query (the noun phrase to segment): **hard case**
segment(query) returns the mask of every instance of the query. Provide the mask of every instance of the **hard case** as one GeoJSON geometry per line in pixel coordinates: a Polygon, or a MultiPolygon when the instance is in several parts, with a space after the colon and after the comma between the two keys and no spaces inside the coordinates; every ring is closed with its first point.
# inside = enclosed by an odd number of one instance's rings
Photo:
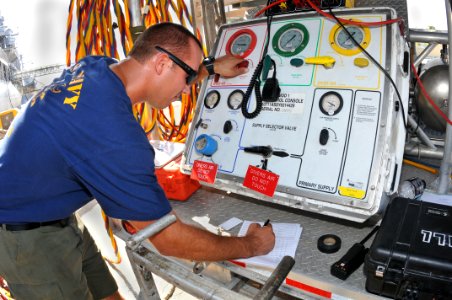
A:
{"type": "Polygon", "coordinates": [[[383,218],[379,232],[375,238],[365,259],[364,271],[366,276],[366,289],[372,293],[397,299],[452,299],[452,207],[416,200],[411,200],[403,198],[395,198],[389,206],[383,218]]]}

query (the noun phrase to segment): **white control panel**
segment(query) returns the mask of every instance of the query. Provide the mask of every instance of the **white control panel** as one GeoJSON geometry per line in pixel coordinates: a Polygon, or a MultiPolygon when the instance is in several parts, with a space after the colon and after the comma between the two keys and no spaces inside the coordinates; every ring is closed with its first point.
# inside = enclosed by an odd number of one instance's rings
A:
{"type": "MultiPolygon", "coordinates": [[[[269,37],[265,18],[224,26],[220,29],[215,46],[215,57],[227,54],[236,55],[248,60],[250,72],[232,79],[221,78],[216,82],[213,77],[204,82],[198,100],[196,115],[187,141],[182,170],[189,174],[195,161],[204,161],[219,165],[214,187],[271,202],[361,222],[378,213],[385,207],[388,197],[398,185],[403,152],[405,130],[401,105],[406,107],[408,98],[408,79],[406,45],[396,25],[377,26],[345,25],[351,35],[391,76],[402,96],[401,104],[387,77],[350,37],[340,25],[313,12],[273,17],[269,37]],[[278,79],[281,90],[280,96],[272,102],[263,101],[261,111],[250,119],[245,117],[241,106],[246,104],[247,112],[255,111],[257,100],[253,90],[247,103],[242,104],[253,74],[263,56],[266,39],[269,39],[267,53],[274,63],[262,72],[278,79]],[[274,197],[269,197],[243,186],[243,181],[249,166],[257,166],[280,176],[274,197]],[[271,153],[257,153],[246,149],[269,149],[271,153]]],[[[395,11],[388,8],[335,10],[338,17],[359,22],[378,22],[396,18],[395,11]]]]}

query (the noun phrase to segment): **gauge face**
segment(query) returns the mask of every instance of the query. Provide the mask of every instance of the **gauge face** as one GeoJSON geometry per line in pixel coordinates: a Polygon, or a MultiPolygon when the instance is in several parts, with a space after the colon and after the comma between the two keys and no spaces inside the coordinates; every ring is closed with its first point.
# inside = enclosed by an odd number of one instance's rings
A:
{"type": "Polygon", "coordinates": [[[201,151],[206,147],[207,143],[207,139],[204,137],[202,137],[197,139],[195,144],[196,150],[201,151]]]}
{"type": "Polygon", "coordinates": [[[256,45],[257,39],[256,34],[252,30],[248,29],[242,29],[234,33],[229,39],[226,46],[226,52],[231,55],[238,57],[244,58],[248,56],[254,49],[256,45]]]}
{"type": "Polygon", "coordinates": [[[280,49],[287,52],[293,52],[300,46],[303,41],[304,35],[303,37],[303,32],[297,28],[293,28],[286,31],[280,36],[278,44],[280,49]]]}
{"type": "MultiPolygon", "coordinates": [[[[330,33],[329,40],[331,47],[337,52],[343,55],[350,56],[355,55],[361,53],[361,48],[352,40],[354,39],[363,49],[367,48],[370,42],[371,38],[371,34],[369,28],[362,26],[352,25],[348,25],[343,28],[339,25],[335,25],[332,29],[330,33]]],[[[355,21],[360,21],[358,20],[352,20],[355,21]]]]}
{"type": "Polygon", "coordinates": [[[282,56],[287,57],[293,56],[299,54],[307,45],[309,41],[309,34],[305,26],[301,24],[297,23],[291,23],[285,25],[278,30],[275,34],[272,41],[273,50],[277,53],[282,56]]]}
{"type": "Polygon", "coordinates": [[[343,106],[343,100],[340,94],[331,91],[324,94],[320,99],[320,104],[319,102],[320,110],[326,115],[331,116],[335,115],[340,112],[343,106]]]}
{"type": "Polygon", "coordinates": [[[350,36],[351,35],[356,42],[360,44],[362,44],[364,39],[364,32],[360,27],[356,26],[350,26],[346,28],[350,34],[350,35],[342,28],[340,29],[336,35],[336,43],[341,47],[345,49],[353,49],[357,47],[357,46],[350,36]]]}
{"type": "Polygon", "coordinates": [[[251,44],[252,39],[250,35],[246,33],[243,34],[239,36],[232,42],[230,50],[232,55],[241,56],[247,50],[248,50],[251,44]]]}
{"type": "Polygon", "coordinates": [[[227,105],[228,103],[229,108],[233,110],[236,110],[240,108],[244,98],[244,92],[241,90],[235,90],[229,95],[227,105]]]}
{"type": "Polygon", "coordinates": [[[205,96],[204,103],[205,107],[209,109],[212,109],[216,107],[220,101],[220,95],[218,91],[214,90],[212,91],[211,91],[205,96]]]}

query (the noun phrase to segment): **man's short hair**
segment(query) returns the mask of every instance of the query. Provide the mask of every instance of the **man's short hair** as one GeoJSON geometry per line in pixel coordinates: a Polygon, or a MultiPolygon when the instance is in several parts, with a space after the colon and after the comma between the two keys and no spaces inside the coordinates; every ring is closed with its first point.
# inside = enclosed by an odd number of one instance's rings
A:
{"type": "Polygon", "coordinates": [[[180,57],[186,57],[188,51],[189,40],[193,39],[202,50],[202,45],[193,33],[181,25],[167,22],[154,25],[149,27],[142,33],[140,35],[135,42],[133,47],[129,53],[129,56],[132,57],[140,62],[143,62],[155,53],[155,46],[159,46],[180,57]]]}

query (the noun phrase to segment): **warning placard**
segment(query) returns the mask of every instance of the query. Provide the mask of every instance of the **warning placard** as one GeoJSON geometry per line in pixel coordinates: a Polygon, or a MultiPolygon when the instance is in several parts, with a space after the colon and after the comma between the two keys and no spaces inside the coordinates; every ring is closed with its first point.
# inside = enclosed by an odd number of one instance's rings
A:
{"type": "Polygon", "coordinates": [[[268,196],[271,197],[273,196],[277,186],[279,178],[279,175],[250,165],[245,176],[244,180],[243,185],[253,190],[268,196]]]}
{"type": "Polygon", "coordinates": [[[191,175],[191,179],[205,182],[213,184],[215,181],[216,176],[218,168],[218,165],[213,163],[203,161],[195,160],[193,166],[191,175]]]}

